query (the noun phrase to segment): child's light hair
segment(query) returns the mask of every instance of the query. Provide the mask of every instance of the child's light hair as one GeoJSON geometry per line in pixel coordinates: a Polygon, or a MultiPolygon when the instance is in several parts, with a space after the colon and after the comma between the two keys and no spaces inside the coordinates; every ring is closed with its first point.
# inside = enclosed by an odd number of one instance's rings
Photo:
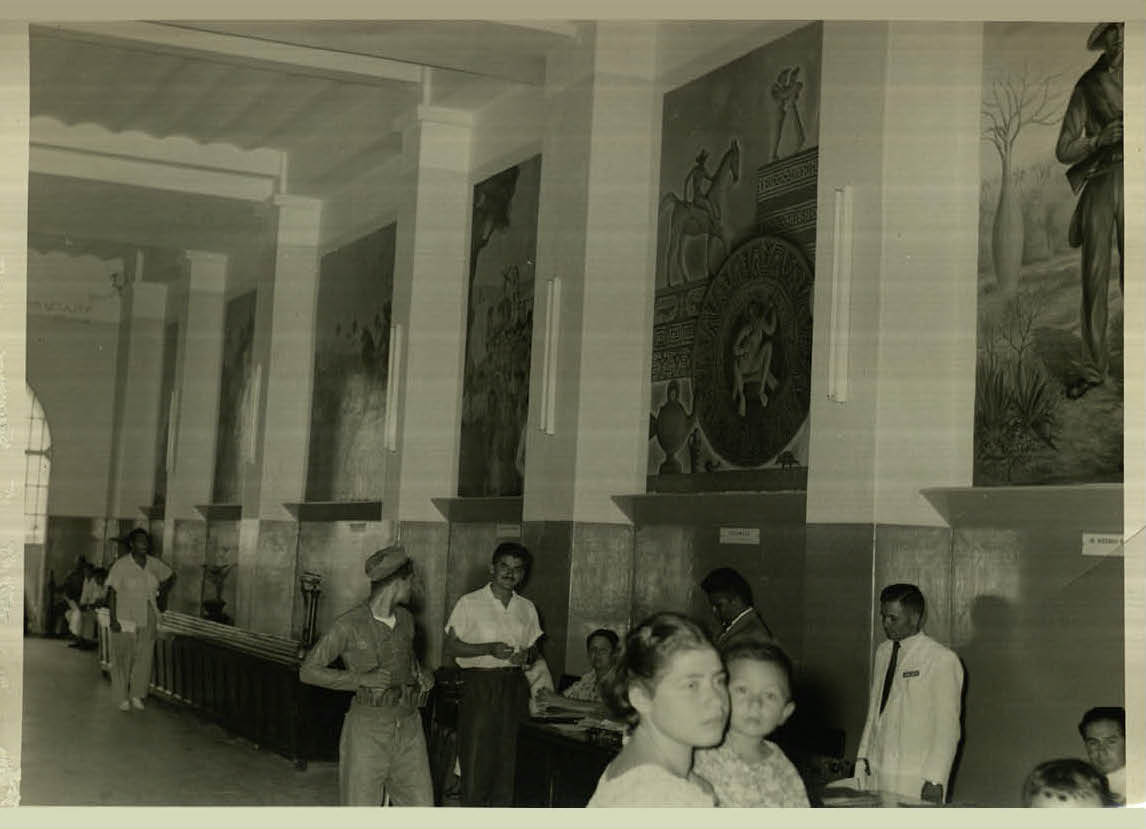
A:
{"type": "Polygon", "coordinates": [[[1106,777],[1086,762],[1073,758],[1065,758],[1046,761],[1036,766],[1031,772],[1024,783],[1022,793],[1023,805],[1028,808],[1040,794],[1049,794],[1064,802],[1093,796],[1104,806],[1112,805],[1113,801],[1106,777]]]}
{"type": "Polygon", "coordinates": [[[793,679],[794,671],[793,664],[790,658],[780,646],[773,643],[750,639],[746,641],[733,642],[720,653],[726,666],[730,666],[734,661],[743,660],[749,660],[774,664],[780,667],[788,687],[789,699],[793,694],[793,679]]]}

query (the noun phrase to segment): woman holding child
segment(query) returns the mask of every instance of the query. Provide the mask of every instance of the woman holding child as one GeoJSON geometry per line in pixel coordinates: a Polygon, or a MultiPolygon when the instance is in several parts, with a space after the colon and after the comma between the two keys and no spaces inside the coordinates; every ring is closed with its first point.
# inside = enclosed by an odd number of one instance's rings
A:
{"type": "Polygon", "coordinates": [[[638,806],[695,807],[807,807],[809,802],[801,779],[780,748],[766,738],[795,711],[791,693],[791,661],[777,645],[750,641],[729,647],[723,661],[703,631],[691,619],[672,613],[658,613],[638,626],[626,639],[626,648],[610,683],[604,687],[606,704],[630,726],[630,738],[620,753],[605,770],[588,805],[592,807],[638,806]]]}
{"type": "Polygon", "coordinates": [[[631,738],[602,774],[588,807],[711,807],[716,804],[712,786],[693,772],[693,748],[714,746],[721,741],[728,712],[726,673],[717,651],[697,624],[675,613],[658,613],[640,624],[627,636],[625,651],[611,682],[604,689],[605,700],[615,715],[629,725],[631,738]]]}

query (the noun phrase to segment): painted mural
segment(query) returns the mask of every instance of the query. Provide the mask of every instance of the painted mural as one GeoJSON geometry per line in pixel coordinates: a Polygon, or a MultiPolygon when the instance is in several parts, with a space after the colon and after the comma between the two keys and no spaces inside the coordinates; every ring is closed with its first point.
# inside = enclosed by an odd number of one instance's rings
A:
{"type": "Polygon", "coordinates": [[[157,432],[157,449],[155,459],[155,487],[153,501],[153,506],[160,507],[165,506],[168,467],[167,460],[169,446],[172,411],[172,396],[175,384],[176,364],[178,341],[178,322],[172,322],[165,325],[162,359],[159,402],[159,422],[157,432]]]}
{"type": "Polygon", "coordinates": [[[812,302],[817,206],[819,113],[822,25],[817,23],[796,30],[664,95],[655,292],[648,489],[709,490],[800,488],[806,485],[811,356],[812,302]]]}
{"type": "Polygon", "coordinates": [[[256,302],[256,291],[251,291],[227,301],[224,318],[223,350],[212,503],[221,504],[240,503],[242,498],[243,449],[251,439],[249,433],[251,422],[248,412],[253,393],[253,376],[252,357],[256,302]]]}
{"type": "Polygon", "coordinates": [[[367,500],[380,498],[385,464],[384,441],[396,235],[396,224],[392,223],[322,257],[316,315],[316,351],[306,493],[307,501],[367,500]]]}
{"type": "Polygon", "coordinates": [[[1108,23],[989,23],[984,26],[984,56],[980,201],[974,484],[980,485],[1122,482],[1123,378],[1122,24],[1108,23]]]}
{"type": "Polygon", "coordinates": [[[534,156],[477,184],[474,189],[459,469],[458,496],[518,496],[523,492],[525,438],[528,404],[541,156],[534,156]]]}

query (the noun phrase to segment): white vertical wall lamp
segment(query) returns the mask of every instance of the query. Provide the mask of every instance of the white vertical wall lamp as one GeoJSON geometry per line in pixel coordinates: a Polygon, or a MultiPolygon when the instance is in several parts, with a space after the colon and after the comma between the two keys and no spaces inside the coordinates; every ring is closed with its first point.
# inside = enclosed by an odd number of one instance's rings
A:
{"type": "Polygon", "coordinates": [[[828,398],[839,403],[845,403],[848,399],[848,370],[851,327],[850,321],[854,234],[853,189],[851,185],[834,188],[834,229],[828,375],[828,398]]]}
{"type": "Polygon", "coordinates": [[[546,304],[542,380],[541,413],[539,427],[542,432],[553,436],[556,432],[556,410],[557,368],[559,344],[561,295],[561,279],[556,276],[546,281],[546,304]]]}
{"type": "Polygon", "coordinates": [[[401,354],[403,342],[403,326],[399,323],[393,323],[390,329],[390,342],[387,381],[385,433],[385,448],[391,452],[397,452],[398,418],[397,404],[398,400],[399,372],[401,365],[401,354]]]}

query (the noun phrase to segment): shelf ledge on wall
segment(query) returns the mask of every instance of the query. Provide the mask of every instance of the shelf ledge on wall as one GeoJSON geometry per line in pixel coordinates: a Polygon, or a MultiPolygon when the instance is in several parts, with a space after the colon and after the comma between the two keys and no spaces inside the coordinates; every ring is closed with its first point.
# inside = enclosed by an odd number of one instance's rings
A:
{"type": "Polygon", "coordinates": [[[635,525],[669,524],[674,525],[741,525],[756,526],[782,524],[804,524],[806,520],[807,492],[798,490],[781,491],[698,493],[668,493],[615,495],[611,498],[635,525]]]}
{"type": "Polygon", "coordinates": [[[433,504],[447,521],[453,523],[520,523],[522,519],[523,498],[519,496],[503,496],[499,497],[444,497],[431,499],[433,504]]]}
{"type": "Polygon", "coordinates": [[[941,487],[922,489],[921,493],[952,528],[976,527],[1014,528],[1069,527],[1091,532],[1121,533],[1123,529],[1123,486],[1119,484],[1090,484],[1086,485],[1055,485],[995,487],[941,487]]]}
{"type": "Polygon", "coordinates": [[[147,505],[139,507],[141,513],[149,520],[162,520],[165,516],[165,506],[161,505],[147,505]]]}
{"type": "Polygon", "coordinates": [[[242,505],[238,503],[219,503],[211,504],[195,505],[195,509],[207,520],[239,520],[242,516],[242,505]]]}
{"type": "Polygon", "coordinates": [[[284,506],[298,522],[380,521],[382,517],[382,502],[378,500],[351,500],[347,501],[319,501],[285,502],[284,506]]]}

